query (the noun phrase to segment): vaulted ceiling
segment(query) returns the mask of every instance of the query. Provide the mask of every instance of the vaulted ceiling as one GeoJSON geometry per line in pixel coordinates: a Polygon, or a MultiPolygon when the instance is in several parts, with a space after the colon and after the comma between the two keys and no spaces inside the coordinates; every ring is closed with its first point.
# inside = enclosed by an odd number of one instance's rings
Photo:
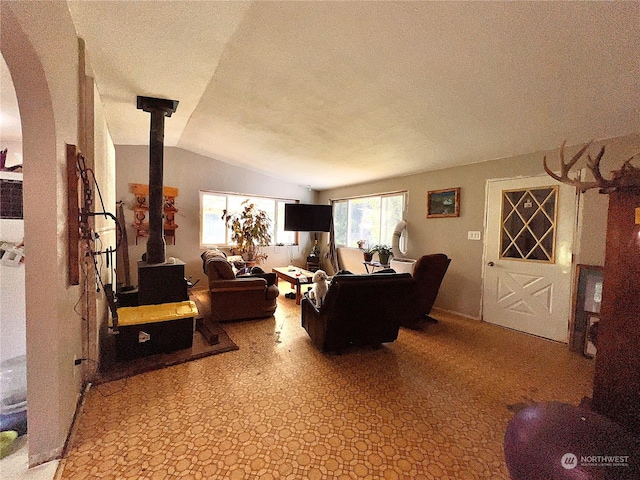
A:
{"type": "Polygon", "coordinates": [[[166,122],[165,143],[317,189],[328,188],[556,148],[566,139],[569,145],[640,131],[640,2],[354,2],[98,1],[68,1],[78,35],[83,37],[115,144],[148,144],[149,115],[136,109],[136,96],[141,95],[179,100],[178,110],[166,122]]]}

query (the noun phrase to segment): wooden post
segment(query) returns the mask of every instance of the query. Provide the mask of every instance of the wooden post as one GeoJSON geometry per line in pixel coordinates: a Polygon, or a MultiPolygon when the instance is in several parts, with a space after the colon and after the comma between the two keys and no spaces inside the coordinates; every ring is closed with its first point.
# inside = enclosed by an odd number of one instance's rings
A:
{"type": "Polygon", "coordinates": [[[636,435],[640,435],[640,225],[635,223],[636,210],[640,205],[640,191],[617,191],[610,194],[607,227],[607,236],[605,265],[603,277],[603,293],[597,339],[597,349],[592,406],[594,410],[612,419],[636,435]]]}
{"type": "Polygon", "coordinates": [[[68,232],[68,254],[67,258],[68,266],[68,281],[69,285],[79,285],[80,281],[79,258],[79,244],[80,238],[79,225],[79,194],[78,179],[77,150],[75,145],[66,144],[66,151],[67,173],[67,210],[68,232]]]}

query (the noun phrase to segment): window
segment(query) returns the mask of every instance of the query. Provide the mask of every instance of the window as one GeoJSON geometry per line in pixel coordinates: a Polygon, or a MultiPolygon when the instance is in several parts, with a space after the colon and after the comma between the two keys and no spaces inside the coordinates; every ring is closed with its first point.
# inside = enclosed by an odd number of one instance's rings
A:
{"type": "Polygon", "coordinates": [[[555,234],[557,211],[558,186],[536,188],[519,190],[508,190],[502,192],[502,216],[500,258],[506,258],[541,261],[553,263],[555,259],[555,234]]]}
{"type": "Polygon", "coordinates": [[[284,231],[284,204],[289,203],[296,203],[296,200],[265,197],[254,197],[246,195],[231,194],[219,192],[200,191],[200,215],[201,223],[200,230],[201,234],[200,241],[201,248],[225,245],[231,245],[230,236],[230,230],[226,227],[222,216],[225,209],[231,213],[240,212],[242,208],[241,204],[247,199],[255,204],[260,209],[266,211],[272,222],[271,234],[274,244],[292,244],[296,242],[296,232],[284,231]]]}
{"type": "Polygon", "coordinates": [[[5,219],[23,219],[23,186],[21,180],[0,179],[0,218],[5,219]]]}
{"type": "Polygon", "coordinates": [[[405,203],[406,192],[397,192],[386,194],[333,201],[333,209],[334,227],[336,246],[342,246],[357,247],[358,240],[365,240],[370,247],[379,244],[386,244],[391,245],[395,226],[402,220],[405,203]]]}

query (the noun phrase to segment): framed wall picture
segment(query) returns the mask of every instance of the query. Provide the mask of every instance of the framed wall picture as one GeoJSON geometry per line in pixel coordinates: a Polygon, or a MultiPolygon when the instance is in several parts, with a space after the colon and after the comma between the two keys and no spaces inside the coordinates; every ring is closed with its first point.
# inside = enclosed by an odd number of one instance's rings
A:
{"type": "Polygon", "coordinates": [[[428,191],[427,194],[427,218],[459,217],[460,213],[460,187],[456,188],[428,191]]]}

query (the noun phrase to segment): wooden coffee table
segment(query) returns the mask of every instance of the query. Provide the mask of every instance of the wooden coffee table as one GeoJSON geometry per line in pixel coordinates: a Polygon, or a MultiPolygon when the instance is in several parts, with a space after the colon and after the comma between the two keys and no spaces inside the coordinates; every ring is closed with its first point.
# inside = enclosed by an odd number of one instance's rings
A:
{"type": "Polygon", "coordinates": [[[281,279],[290,283],[292,287],[295,287],[296,293],[296,304],[299,305],[301,300],[301,285],[311,283],[313,275],[313,272],[296,267],[276,267],[271,270],[276,274],[278,280],[281,279]]]}

